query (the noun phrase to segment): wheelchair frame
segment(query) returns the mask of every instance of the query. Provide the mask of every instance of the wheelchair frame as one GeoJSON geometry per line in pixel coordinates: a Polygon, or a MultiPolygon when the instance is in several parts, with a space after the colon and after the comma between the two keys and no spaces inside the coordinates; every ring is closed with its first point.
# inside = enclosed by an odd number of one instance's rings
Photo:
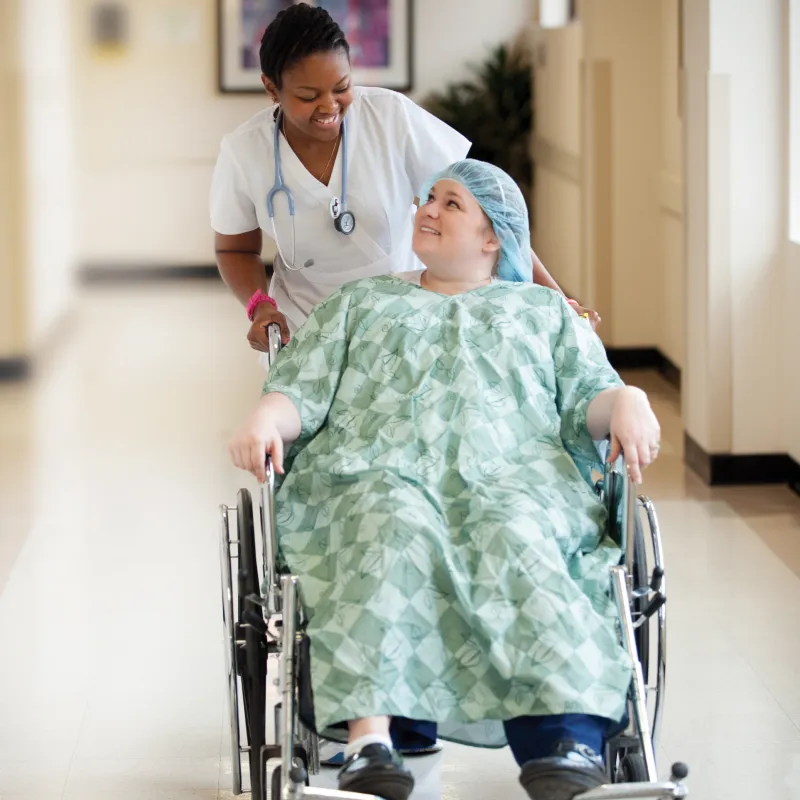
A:
{"type": "MultiPolygon", "coordinates": [[[[275,473],[268,459],[266,481],[260,486],[261,575],[257,566],[254,518],[250,493],[242,488],[236,507],[220,506],[220,544],[227,685],[231,728],[232,792],[237,795],[242,792],[242,755],[249,757],[252,800],[266,800],[267,761],[280,758],[280,765],[272,772],[271,800],[383,800],[375,796],[309,786],[309,776],[319,772],[319,737],[301,723],[298,710],[299,647],[303,641],[305,622],[299,598],[297,576],[278,574],[274,492],[275,473]],[[279,660],[280,703],[274,708],[276,744],[265,744],[267,664],[271,656],[279,660]],[[240,698],[243,702],[247,744],[241,744],[240,698]],[[231,538],[230,513],[237,514],[237,538],[231,538]],[[233,561],[237,561],[237,587],[234,593],[233,561]]],[[[635,666],[629,693],[629,722],[627,728],[607,742],[606,767],[611,782],[577,796],[574,800],[666,800],[689,796],[683,782],[689,771],[682,763],[673,764],[669,780],[659,782],[655,752],[663,716],[666,676],[666,586],[662,540],[654,505],[646,496],[637,496],[622,459],[607,467],[597,488],[607,507],[611,535],[625,553],[619,565],[610,570],[618,614],[620,639],[635,666]],[[655,686],[648,687],[650,660],[650,630],[654,616],[656,637],[655,686]],[[653,558],[653,572],[648,571],[646,542],[641,523],[642,515],[648,524],[653,558]],[[654,694],[652,722],[648,710],[648,690],[654,694]]],[[[270,329],[270,363],[280,348],[280,336],[270,329]]]]}

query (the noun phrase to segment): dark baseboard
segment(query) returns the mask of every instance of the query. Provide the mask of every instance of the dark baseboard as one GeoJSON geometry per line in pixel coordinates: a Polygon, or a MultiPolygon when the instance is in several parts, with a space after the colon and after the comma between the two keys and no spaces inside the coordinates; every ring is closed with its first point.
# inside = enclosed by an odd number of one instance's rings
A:
{"type": "Polygon", "coordinates": [[[709,454],[686,433],[684,439],[684,456],[686,464],[710,486],[756,485],[763,484],[787,484],[800,495],[800,465],[790,455],[777,453],[738,455],[732,454],[709,454]]]}
{"type": "Polygon", "coordinates": [[[788,482],[791,489],[800,496],[800,463],[799,463],[790,457],[789,478],[788,482]]]}
{"type": "Polygon", "coordinates": [[[28,379],[32,373],[32,363],[30,359],[23,357],[11,357],[7,358],[0,358],[0,383],[9,382],[15,382],[28,379]]]}
{"type": "Polygon", "coordinates": [[[616,348],[612,347],[606,349],[607,355],[612,366],[617,370],[648,369],[656,370],[675,388],[680,389],[681,381],[681,374],[680,369],[656,348],[616,348]]]}
{"type": "Polygon", "coordinates": [[[86,285],[109,284],[128,284],[162,282],[167,282],[179,280],[221,280],[217,267],[212,264],[186,265],[147,265],[139,266],[94,264],[85,266],[79,270],[80,282],[86,285]]]}

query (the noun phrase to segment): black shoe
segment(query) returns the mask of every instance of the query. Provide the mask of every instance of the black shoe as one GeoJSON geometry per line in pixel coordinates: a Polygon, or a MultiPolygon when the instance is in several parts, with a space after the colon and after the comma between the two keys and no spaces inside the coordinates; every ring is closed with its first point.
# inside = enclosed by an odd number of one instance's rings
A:
{"type": "Polygon", "coordinates": [[[579,794],[607,783],[607,779],[601,759],[590,747],[568,740],[559,742],[555,747],[551,756],[527,762],[522,768],[520,782],[531,800],[571,800],[579,794]]]}
{"type": "Polygon", "coordinates": [[[402,757],[382,744],[375,743],[367,745],[347,760],[338,774],[338,785],[340,790],[364,794],[371,794],[387,800],[408,800],[414,788],[414,779],[411,773],[404,767],[402,757]]]}

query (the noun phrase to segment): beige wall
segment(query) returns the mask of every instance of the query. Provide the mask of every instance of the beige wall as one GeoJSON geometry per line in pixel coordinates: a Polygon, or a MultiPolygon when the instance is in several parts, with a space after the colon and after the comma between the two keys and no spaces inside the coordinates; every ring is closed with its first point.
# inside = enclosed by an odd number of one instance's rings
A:
{"type": "Polygon", "coordinates": [[[17,357],[24,354],[27,347],[24,268],[25,252],[24,217],[21,209],[25,200],[23,163],[20,158],[24,128],[24,90],[19,35],[21,23],[17,2],[2,2],[0,6],[0,206],[0,358],[17,357]]]}
{"type": "Polygon", "coordinates": [[[686,215],[688,276],[687,307],[687,383],[684,395],[684,422],[688,433],[709,452],[752,453],[797,452],[796,318],[790,299],[798,289],[795,273],[796,250],[788,243],[788,215],[787,0],[729,0],[725,3],[686,1],[686,215]]]}
{"type": "Polygon", "coordinates": [[[536,163],[534,248],[566,290],[599,309],[605,320],[600,332],[607,345],[618,347],[656,346],[680,367],[683,362],[683,275],[681,205],[681,131],[677,108],[677,0],[643,3],[636,0],[594,0],[580,4],[578,26],[535,32],[538,56],[535,73],[536,127],[533,146],[536,163]]]}
{"type": "Polygon", "coordinates": [[[67,0],[10,0],[0,5],[0,106],[3,117],[0,127],[0,357],[26,357],[34,352],[70,306],[73,288],[74,256],[73,234],[74,184],[70,175],[75,158],[71,146],[70,89],[67,0]]]}
{"type": "Polygon", "coordinates": [[[782,375],[784,379],[783,396],[783,423],[786,434],[786,448],[793,459],[800,464],[800,358],[798,354],[798,343],[800,343],[800,318],[797,312],[797,301],[800,296],[800,242],[788,242],[786,249],[786,280],[782,311],[785,325],[784,344],[785,348],[782,375]]]}
{"type": "MultiPolygon", "coordinates": [[[[108,264],[185,264],[213,262],[212,241],[207,209],[209,183],[221,136],[264,106],[264,96],[218,95],[215,0],[138,0],[129,4],[132,22],[130,49],[118,56],[97,56],[88,45],[88,13],[93,0],[72,0],[77,97],[79,173],[78,236],[80,261],[108,264]],[[188,15],[187,35],[175,40],[164,33],[166,15],[181,7],[188,15]]],[[[463,77],[468,64],[482,59],[488,48],[514,36],[530,19],[530,0],[497,0],[490,4],[477,0],[416,0],[414,41],[415,97],[463,77]]],[[[264,254],[270,257],[275,253],[268,242],[264,254]]]]}
{"type": "Polygon", "coordinates": [[[681,83],[679,59],[679,7],[681,0],[661,0],[661,71],[660,86],[661,108],[661,168],[659,178],[659,218],[661,248],[660,259],[662,274],[661,330],[659,348],[675,364],[681,367],[685,362],[685,267],[683,237],[683,131],[680,107],[682,100],[679,89],[681,83]]]}
{"type": "Polygon", "coordinates": [[[782,316],[784,323],[783,339],[785,348],[783,372],[786,382],[784,401],[783,420],[787,433],[789,454],[800,464],[800,357],[797,352],[800,341],[800,316],[797,312],[797,302],[800,297],[800,0],[789,0],[788,23],[785,27],[788,45],[784,66],[788,78],[784,84],[788,125],[785,143],[785,152],[790,164],[785,187],[789,236],[786,241],[782,316]]]}
{"type": "Polygon", "coordinates": [[[536,65],[534,72],[535,134],[533,145],[536,168],[533,203],[533,241],[537,253],[566,291],[588,303],[589,287],[583,273],[582,254],[582,220],[581,59],[583,42],[581,26],[573,26],[539,32],[534,45],[536,65]]]}
{"type": "Polygon", "coordinates": [[[30,289],[27,303],[29,334],[34,348],[42,344],[71,306],[74,288],[75,256],[75,193],[71,57],[69,37],[69,0],[24,0],[22,17],[25,87],[25,159],[27,263],[27,278],[30,289]]]}

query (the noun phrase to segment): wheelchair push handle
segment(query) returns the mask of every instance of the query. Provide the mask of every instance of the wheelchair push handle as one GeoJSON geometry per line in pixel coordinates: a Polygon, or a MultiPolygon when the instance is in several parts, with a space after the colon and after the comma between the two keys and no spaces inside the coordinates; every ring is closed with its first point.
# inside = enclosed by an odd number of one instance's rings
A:
{"type": "Polygon", "coordinates": [[[268,366],[271,367],[283,345],[281,329],[277,323],[273,322],[264,326],[267,338],[268,346],[267,356],[268,362],[268,366]]]}

